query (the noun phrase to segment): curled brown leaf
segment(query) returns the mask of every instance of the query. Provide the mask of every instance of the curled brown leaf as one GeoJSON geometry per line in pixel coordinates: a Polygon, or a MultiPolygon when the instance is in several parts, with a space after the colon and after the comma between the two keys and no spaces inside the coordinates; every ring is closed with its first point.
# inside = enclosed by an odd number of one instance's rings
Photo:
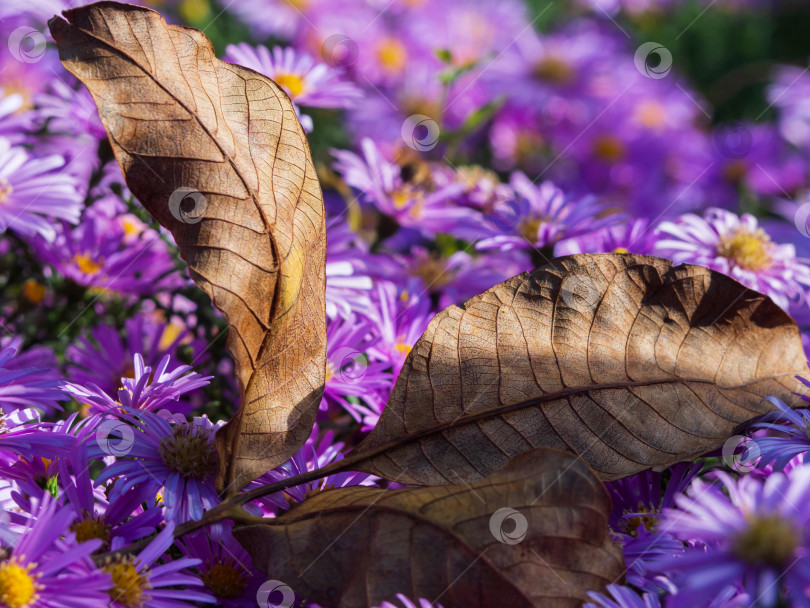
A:
{"type": "Polygon", "coordinates": [[[624,565],[621,550],[608,536],[610,500],[603,485],[584,463],[570,454],[548,449],[535,449],[514,460],[501,471],[472,484],[399,490],[353,487],[323,491],[279,517],[263,523],[235,527],[234,534],[252,556],[255,565],[270,578],[284,582],[297,593],[319,604],[344,608],[366,608],[394,598],[397,593],[450,607],[571,608],[582,605],[589,590],[604,590],[606,585],[622,580],[624,565]]]}
{"type": "Polygon", "coordinates": [[[606,481],[652,468],[658,469],[695,457],[720,446],[739,425],[773,408],[761,399],[773,394],[794,407],[802,402],[794,393],[807,391],[795,376],[807,373],[807,364],[797,324],[767,297],[744,287],[721,273],[690,265],[677,266],[661,258],[624,254],[584,254],[560,258],[536,270],[511,279],[466,302],[462,307],[451,306],[435,317],[410,354],[377,426],[355,452],[356,468],[402,482],[433,485],[481,479],[532,447],[543,446],[576,452],[606,481]]]}
{"type": "Polygon", "coordinates": [[[304,132],[287,95],[269,79],[243,67],[218,60],[209,40],[196,29],[170,25],[157,13],[145,8],[112,2],[103,2],[65,11],[65,19],[55,17],[49,24],[64,66],[89,88],[128,186],[150,213],[172,233],[194,279],[226,317],[229,326],[228,347],[234,357],[243,395],[241,409],[216,437],[220,464],[218,488],[231,492],[291,456],[309,435],[321,397],[325,372],[325,231],[323,201],[304,132]]]}

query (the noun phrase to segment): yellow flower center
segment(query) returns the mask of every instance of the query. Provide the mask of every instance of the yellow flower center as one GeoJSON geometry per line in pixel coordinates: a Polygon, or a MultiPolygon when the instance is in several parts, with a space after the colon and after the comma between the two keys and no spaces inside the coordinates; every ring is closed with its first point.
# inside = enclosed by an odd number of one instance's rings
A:
{"type": "Polygon", "coordinates": [[[150,586],[148,579],[143,573],[139,573],[134,564],[134,558],[130,556],[129,558],[120,558],[103,566],[102,570],[111,576],[112,588],[107,591],[112,600],[128,608],[140,608],[146,599],[145,592],[150,586]]]}
{"type": "Polygon", "coordinates": [[[180,5],[179,10],[180,14],[186,22],[194,22],[199,21],[207,16],[210,12],[210,4],[208,0],[183,0],[180,5]]]}
{"type": "Polygon", "coordinates": [[[222,598],[231,598],[240,596],[244,592],[247,585],[248,575],[232,558],[228,558],[223,561],[209,566],[201,575],[201,579],[205,586],[216,596],[222,598]]]}
{"type": "Polygon", "coordinates": [[[651,129],[661,127],[666,124],[666,110],[663,105],[656,101],[651,100],[647,100],[640,103],[636,109],[636,117],[643,126],[651,129]]]}
{"type": "Polygon", "coordinates": [[[395,350],[405,355],[406,356],[411,352],[412,348],[411,346],[402,342],[398,342],[395,346],[395,350]]]}
{"type": "Polygon", "coordinates": [[[288,73],[279,73],[274,76],[274,79],[277,84],[285,89],[293,100],[302,95],[305,88],[305,83],[300,75],[288,73]]]}
{"type": "Polygon", "coordinates": [[[308,4],[308,0],[284,0],[288,5],[300,11],[306,8],[308,4]]]}
{"type": "Polygon", "coordinates": [[[171,346],[184,329],[179,323],[170,322],[165,326],[159,342],[158,347],[161,350],[166,350],[171,346]]]}
{"type": "Polygon", "coordinates": [[[787,519],[773,515],[764,516],[749,516],[747,529],[735,540],[732,549],[733,553],[741,559],[752,564],[757,564],[780,567],[787,566],[793,557],[801,535],[787,519]]]}
{"type": "Polygon", "coordinates": [[[30,572],[35,567],[35,563],[23,566],[18,558],[13,557],[0,563],[0,605],[9,608],[25,608],[37,600],[37,591],[40,587],[30,572]]]}
{"type": "Polygon", "coordinates": [[[76,254],[73,259],[74,262],[78,268],[83,274],[90,275],[96,274],[103,268],[103,258],[98,262],[95,261],[87,255],[81,254],[76,254]]]}
{"type": "Polygon", "coordinates": [[[717,249],[717,255],[728,258],[738,266],[748,270],[757,271],[769,268],[773,262],[771,255],[772,244],[769,236],[760,228],[752,232],[744,227],[738,227],[727,236],[722,237],[717,249]]]}
{"type": "Polygon", "coordinates": [[[189,425],[178,425],[173,428],[173,435],[162,438],[160,444],[160,454],[165,465],[187,477],[198,479],[205,479],[216,465],[214,448],[209,439],[210,432],[201,426],[189,425]]]}
{"type": "Polygon", "coordinates": [[[34,304],[39,304],[44,299],[46,292],[45,287],[32,279],[28,279],[24,284],[23,289],[23,296],[30,302],[34,304]]]}
{"type": "Polygon", "coordinates": [[[630,253],[631,252],[627,249],[623,247],[618,247],[613,250],[613,253],[626,254],[630,253]]]}
{"type": "Polygon", "coordinates": [[[436,255],[432,255],[423,260],[412,270],[412,274],[422,279],[425,286],[432,291],[437,291],[449,283],[453,278],[452,273],[446,271],[445,266],[445,259],[436,255]]]}
{"type": "Polygon", "coordinates": [[[539,229],[544,222],[543,217],[532,217],[521,221],[518,226],[519,233],[528,241],[535,243],[538,239],[538,233],[539,229]]]}
{"type": "MultiPolygon", "coordinates": [[[[654,532],[658,524],[658,520],[654,513],[640,502],[635,512],[639,514],[648,513],[652,515],[637,515],[631,518],[627,518],[623,520],[623,528],[626,534],[634,537],[638,537],[638,530],[643,522],[645,529],[649,532],[654,532]]],[[[628,510],[624,513],[630,513],[628,510]]]]}
{"type": "Polygon", "coordinates": [[[326,364],[325,378],[325,382],[327,382],[331,380],[334,376],[335,372],[334,367],[330,361],[327,361],[326,364]]]}
{"type": "Polygon", "coordinates": [[[624,155],[624,146],[620,140],[613,136],[605,135],[597,138],[594,142],[594,151],[597,157],[602,160],[608,162],[615,162],[621,160],[624,155]]]}
{"type": "Polygon", "coordinates": [[[100,539],[103,543],[102,547],[106,546],[110,539],[110,533],[111,529],[102,516],[97,516],[91,515],[84,509],[82,513],[83,518],[75,521],[71,524],[69,529],[75,533],[77,542],[84,542],[95,539],[100,539]]]}
{"type": "Polygon", "coordinates": [[[120,220],[126,236],[138,236],[143,230],[144,226],[139,219],[131,215],[125,215],[120,220]]]}
{"type": "Polygon", "coordinates": [[[549,56],[544,58],[534,66],[533,73],[536,78],[540,80],[556,84],[565,84],[573,80],[574,74],[574,70],[570,63],[559,57],[549,56]]]}
{"type": "Polygon", "coordinates": [[[13,192],[13,188],[8,182],[5,178],[0,178],[0,203],[4,202],[10,197],[13,192]]]}
{"type": "Polygon", "coordinates": [[[391,72],[398,72],[403,69],[407,60],[407,51],[402,43],[394,38],[386,38],[377,46],[377,58],[382,66],[391,72]]]}

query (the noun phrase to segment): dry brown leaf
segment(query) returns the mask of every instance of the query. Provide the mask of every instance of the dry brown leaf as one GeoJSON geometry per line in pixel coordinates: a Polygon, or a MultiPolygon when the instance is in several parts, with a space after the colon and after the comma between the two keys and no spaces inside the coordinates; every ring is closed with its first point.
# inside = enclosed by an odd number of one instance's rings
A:
{"type": "Polygon", "coordinates": [[[767,297],[748,289],[726,276],[698,266],[678,266],[659,258],[624,254],[585,254],[560,258],[530,273],[519,275],[466,302],[462,308],[452,306],[435,317],[409,356],[377,426],[355,452],[370,454],[356,469],[404,482],[430,485],[481,479],[531,447],[546,446],[578,453],[606,481],[651,468],[658,469],[693,458],[720,446],[739,425],[774,408],[761,400],[771,394],[796,407],[802,401],[791,392],[807,392],[794,376],[808,371],[800,334],[794,321],[767,297]]]}
{"type": "Polygon", "coordinates": [[[423,598],[448,607],[568,608],[582,605],[588,590],[600,590],[623,577],[624,565],[621,550],[608,537],[608,519],[611,507],[606,490],[594,473],[571,454],[549,449],[537,449],[521,455],[499,472],[472,484],[399,490],[354,487],[323,491],[274,520],[236,528],[233,533],[251,554],[255,565],[270,578],[288,584],[297,593],[318,604],[348,608],[368,608],[402,593],[413,599],[423,598]]]}
{"type": "Polygon", "coordinates": [[[64,65],[90,89],[129,188],[161,224],[171,231],[195,281],[226,316],[229,327],[228,346],[235,360],[243,394],[241,409],[216,438],[221,464],[217,487],[231,492],[291,456],[309,435],[321,397],[325,372],[325,229],[322,197],[304,132],[287,95],[269,79],[240,66],[217,60],[210,41],[196,29],[170,25],[155,11],[126,4],[102,2],[64,12],[66,20],[56,17],[49,24],[64,65]]]}

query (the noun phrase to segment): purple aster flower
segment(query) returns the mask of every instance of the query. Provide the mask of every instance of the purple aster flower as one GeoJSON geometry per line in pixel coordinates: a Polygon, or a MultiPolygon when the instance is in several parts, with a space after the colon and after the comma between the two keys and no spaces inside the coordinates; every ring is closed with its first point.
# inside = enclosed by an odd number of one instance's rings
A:
{"type": "MultiPolygon", "coordinates": [[[[103,470],[95,482],[102,483],[117,477],[116,491],[123,492],[133,487],[148,487],[153,495],[162,489],[162,498],[165,509],[165,520],[176,523],[200,519],[204,511],[219,503],[220,499],[213,484],[218,461],[213,442],[213,437],[217,427],[205,417],[194,418],[192,422],[179,422],[172,424],[161,416],[148,411],[127,409],[118,418],[132,427],[132,433],[125,435],[114,451],[125,454],[116,458],[116,462],[103,470]]],[[[96,433],[97,445],[90,444],[88,449],[91,457],[107,456],[110,450],[101,431],[96,433]]]]}
{"type": "Polygon", "coordinates": [[[426,599],[422,598],[415,602],[410,600],[405,595],[401,594],[396,594],[396,602],[385,601],[381,604],[373,608],[442,608],[441,604],[434,603],[426,599]]]}
{"type": "Polygon", "coordinates": [[[679,508],[666,510],[660,526],[662,531],[689,543],[687,549],[680,555],[661,560],[656,567],[670,575],[678,586],[678,590],[666,605],[678,608],[706,604],[730,585],[740,584],[756,604],[768,608],[776,605],[784,590],[795,606],[810,606],[806,590],[810,584],[810,560],[807,555],[810,544],[810,467],[800,465],[789,474],[775,473],[764,479],[754,476],[745,476],[736,481],[722,470],[714,473],[720,484],[697,479],[693,482],[688,493],[675,499],[679,508]]]}
{"type": "Polygon", "coordinates": [[[87,386],[66,382],[64,386],[66,392],[84,404],[90,405],[89,412],[93,414],[115,413],[123,409],[158,411],[165,409],[175,413],[187,413],[192,407],[188,404],[183,403],[178,400],[187,393],[207,385],[212,376],[201,376],[192,370],[191,366],[180,365],[169,371],[170,355],[165,355],[153,372],[151,367],[145,366],[143,358],[140,354],[135,354],[133,367],[134,373],[132,378],[122,377],[116,401],[107,393],[92,383],[87,386]]]}
{"type": "Polygon", "coordinates": [[[79,226],[72,229],[64,223],[60,226],[52,243],[36,239],[32,243],[37,255],[61,274],[78,284],[101,292],[110,291],[122,294],[150,295],[163,290],[170,290],[186,283],[175,269],[175,263],[167,245],[154,230],[146,228],[137,235],[128,231],[131,226],[127,217],[109,218],[94,206],[86,211],[79,226]]]}
{"type": "Polygon", "coordinates": [[[34,410],[17,410],[9,414],[0,416],[0,456],[17,460],[17,456],[32,462],[35,458],[55,458],[63,455],[75,446],[76,438],[71,434],[65,431],[69,424],[65,422],[58,424],[40,422],[38,413],[34,410]]]}
{"type": "Polygon", "coordinates": [[[571,238],[594,230],[617,218],[597,218],[608,209],[591,196],[573,201],[549,181],[536,185],[522,172],[514,172],[509,182],[515,193],[514,199],[494,210],[487,217],[489,224],[482,234],[484,238],[475,245],[480,250],[497,249],[503,251],[517,249],[528,250],[541,249],[564,238],[571,238]]]}
{"type": "MultiPolygon", "coordinates": [[[[108,550],[112,544],[129,543],[149,535],[163,522],[163,514],[159,508],[142,509],[141,504],[155,499],[149,487],[134,488],[119,494],[112,500],[108,500],[103,488],[97,488],[90,476],[90,462],[86,443],[81,442],[68,458],[58,460],[59,483],[68,504],[74,512],[76,518],[70,525],[70,531],[74,533],[79,542],[96,539],[102,542],[98,550],[108,550]]],[[[88,428],[91,434],[97,429],[88,428]]]]}
{"type": "Polygon", "coordinates": [[[561,256],[582,253],[625,253],[648,254],[653,250],[655,242],[655,234],[646,218],[632,219],[607,226],[596,231],[572,238],[563,240],[555,244],[554,251],[554,256],[561,256]]]}
{"type": "Polygon", "coordinates": [[[759,226],[755,217],[746,213],[740,216],[722,209],[709,208],[702,217],[692,214],[683,215],[675,222],[667,221],[660,224],[657,230],[658,239],[654,251],[655,255],[669,258],[678,263],[693,263],[717,270],[734,278],[744,285],[770,296],[776,304],[786,309],[791,304],[802,304],[806,302],[807,292],[810,287],[810,267],[804,259],[796,256],[795,247],[791,244],[779,244],[772,242],[770,236],[759,226]]]}
{"type": "MultiPolygon", "coordinates": [[[[810,451],[810,410],[804,409],[794,410],[775,397],[769,397],[765,399],[776,407],[777,411],[767,414],[749,427],[751,431],[760,430],[766,430],[770,433],[765,436],[757,435],[752,441],[749,449],[752,456],[759,454],[757,465],[760,468],[772,463],[775,470],[784,470],[793,459],[810,451]]],[[[809,382],[803,378],[798,378],[807,386],[809,382]]]]}
{"type": "Polygon", "coordinates": [[[27,132],[31,130],[33,122],[34,113],[29,111],[25,108],[25,98],[20,93],[6,93],[0,86],[0,138],[4,138],[14,145],[24,143],[27,137],[27,132]]]}
{"type": "Polygon", "coordinates": [[[369,248],[357,234],[353,232],[347,223],[339,220],[330,220],[327,227],[328,236],[327,243],[326,276],[327,280],[326,291],[326,310],[328,318],[334,318],[339,315],[345,317],[353,311],[360,313],[368,310],[370,306],[369,294],[372,287],[372,279],[368,274],[376,256],[370,253],[369,248]]]}
{"type": "MultiPolygon", "coordinates": [[[[343,460],[344,443],[336,442],[333,431],[326,431],[319,440],[320,431],[316,423],[308,440],[297,453],[286,462],[256,479],[247,486],[246,490],[289,478],[321,468],[335,461],[343,460]]],[[[265,512],[274,514],[280,509],[287,510],[292,504],[301,502],[315,493],[328,489],[359,485],[368,486],[374,485],[377,478],[364,473],[350,472],[333,474],[305,484],[285,489],[281,492],[264,497],[255,501],[265,512]]]]}
{"type": "Polygon", "coordinates": [[[636,592],[629,588],[621,585],[607,585],[607,589],[611,597],[599,593],[589,592],[588,595],[592,602],[586,603],[583,608],[661,608],[661,604],[657,595],[650,593],[646,593],[640,597],[636,592]]]}
{"type": "Polygon", "coordinates": [[[52,79],[49,84],[49,91],[35,95],[34,100],[37,107],[36,115],[39,123],[47,126],[49,133],[57,133],[70,135],[74,138],[81,137],[88,138],[97,146],[98,140],[105,139],[107,135],[99,117],[95,103],[87,88],[83,86],[72,88],[60,79],[52,79]]]}
{"type": "Polygon", "coordinates": [[[357,408],[357,399],[381,409],[385,399],[384,395],[389,391],[392,383],[391,364],[388,360],[377,361],[370,358],[368,352],[378,342],[379,336],[376,326],[367,318],[351,314],[348,318],[336,317],[327,323],[327,367],[323,398],[321,409],[327,409],[329,405],[338,405],[358,421],[362,419],[362,415],[357,408]]]}
{"type": "Polygon", "coordinates": [[[337,160],[335,170],[341,173],[345,182],[360,192],[362,202],[373,205],[382,213],[394,219],[401,226],[412,227],[430,236],[438,232],[452,233],[460,238],[480,232],[481,224],[480,214],[471,209],[456,205],[455,199],[465,191],[466,185],[460,182],[450,183],[434,190],[427,189],[422,183],[404,179],[402,167],[385,159],[371,138],[361,141],[362,157],[352,152],[337,150],[332,152],[337,160]]]}
{"type": "Polygon", "coordinates": [[[246,43],[227,46],[225,59],[254,70],[270,78],[285,90],[295,104],[309,107],[332,108],[350,108],[363,93],[350,82],[344,80],[340,72],[322,63],[317,63],[312,56],[289,47],[274,47],[271,52],[266,46],[253,46],[246,43]]]}
{"type": "Polygon", "coordinates": [[[112,586],[108,591],[109,608],[181,608],[194,606],[193,602],[214,603],[214,598],[204,591],[193,588],[204,585],[198,577],[182,572],[199,564],[201,560],[188,557],[176,559],[167,556],[164,563],[158,563],[159,558],[172,546],[174,527],[174,523],[169,523],[154,539],[151,543],[136,556],[118,557],[102,565],[101,569],[111,577],[112,586]]]}
{"type": "Polygon", "coordinates": [[[56,156],[33,158],[22,148],[12,146],[8,140],[0,138],[0,232],[10,229],[27,236],[41,235],[46,241],[54,241],[56,234],[51,218],[59,218],[76,225],[80,218],[83,202],[74,178],[58,170],[65,165],[64,157],[56,156]]]}
{"type": "Polygon", "coordinates": [[[779,129],[785,140],[805,150],[810,149],[810,76],[804,68],[793,66],[783,66],[776,71],[773,84],[768,89],[768,101],[779,110],[779,129]]]}
{"type": "Polygon", "coordinates": [[[244,548],[236,541],[231,532],[231,526],[223,527],[223,532],[215,537],[206,530],[199,531],[185,536],[175,543],[187,557],[196,559],[200,562],[194,569],[206,588],[217,600],[218,604],[226,608],[242,608],[255,605],[257,591],[266,578],[254,569],[250,556],[244,548]]]}
{"type": "Polygon", "coordinates": [[[96,568],[89,559],[90,554],[99,547],[100,541],[95,540],[77,544],[73,535],[69,533],[69,527],[76,514],[68,507],[59,508],[56,502],[46,495],[35,507],[33,516],[10,553],[0,563],[0,601],[3,605],[18,608],[66,608],[107,607],[108,598],[104,590],[111,584],[109,575],[96,568]]]}
{"type": "Polygon", "coordinates": [[[379,338],[374,345],[369,348],[369,352],[374,359],[385,361],[391,361],[394,378],[399,374],[406,359],[416,341],[421,337],[433,316],[428,299],[397,289],[395,284],[388,282],[379,282],[376,287],[374,301],[375,305],[370,315],[379,333],[379,338]]]}
{"type": "Polygon", "coordinates": [[[7,347],[0,349],[0,407],[5,414],[21,408],[40,408],[45,414],[61,408],[57,402],[66,399],[59,388],[59,381],[52,376],[48,368],[32,367],[19,367],[14,364],[14,359],[17,352],[14,348],[7,347]]]}
{"type": "Polygon", "coordinates": [[[262,38],[270,36],[286,39],[292,38],[301,32],[307,25],[313,14],[322,11],[336,10],[334,0],[327,2],[323,0],[242,0],[228,7],[228,10],[247,24],[256,35],[262,38]]]}
{"type": "MultiPolygon", "coordinates": [[[[115,327],[104,324],[93,328],[88,335],[79,337],[76,343],[68,346],[66,353],[68,376],[78,385],[95,385],[109,395],[116,395],[121,385],[121,377],[133,378],[135,371],[133,365],[135,354],[141,355],[146,365],[153,368],[169,354],[176,360],[181,347],[189,347],[194,354],[193,363],[198,366],[204,359],[205,341],[195,338],[182,319],[174,318],[166,322],[151,314],[139,313],[125,321],[123,340],[115,327]]],[[[173,372],[175,368],[169,367],[167,372],[173,372]]]]}
{"type": "MultiPolygon", "coordinates": [[[[407,275],[418,279],[421,285],[409,283],[409,289],[419,297],[425,294],[429,294],[437,307],[441,309],[453,304],[457,305],[507,279],[529,269],[531,264],[525,252],[520,250],[487,253],[475,256],[463,250],[458,251],[448,256],[426,250],[422,247],[415,246],[411,248],[409,257],[400,256],[407,275]]],[[[388,276],[389,281],[400,278],[388,276]]]]}
{"type": "Polygon", "coordinates": [[[664,577],[650,571],[649,565],[662,557],[669,557],[683,551],[683,543],[667,534],[658,534],[658,523],[662,509],[673,507],[676,499],[702,469],[702,464],[680,463],[670,468],[665,475],[659,472],[647,471],[607,484],[614,505],[609,524],[616,538],[621,542],[627,568],[627,580],[636,587],[649,591],[655,591],[662,587],[672,588],[671,583],[664,577]]]}

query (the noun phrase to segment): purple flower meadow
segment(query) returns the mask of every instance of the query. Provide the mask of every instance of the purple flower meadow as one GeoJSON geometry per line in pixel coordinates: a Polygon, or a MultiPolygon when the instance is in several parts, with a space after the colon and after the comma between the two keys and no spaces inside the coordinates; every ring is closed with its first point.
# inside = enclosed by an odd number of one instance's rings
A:
{"type": "MultiPolygon", "coordinates": [[[[507,0],[144,0],[172,22],[199,28],[210,38],[218,57],[272,78],[290,99],[305,131],[326,207],[325,386],[312,433],[293,455],[246,485],[248,492],[267,484],[296,483],[245,504],[244,521],[281,518],[315,495],[353,486],[403,487],[366,473],[346,470],[302,483],[287,480],[345,460],[378,423],[403,369],[439,365],[428,348],[414,348],[436,314],[557,256],[584,253],[640,254],[706,266],[766,295],[795,319],[810,354],[810,74],[806,39],[810,18],[802,3],[785,0],[577,0],[563,3],[507,0]]],[[[7,608],[254,608],[273,573],[261,570],[237,540],[232,521],[199,521],[225,499],[216,486],[224,424],[241,409],[246,392],[227,349],[243,339],[195,284],[211,278],[187,271],[171,233],[150,219],[127,185],[116,158],[116,135],[102,126],[109,105],[64,69],[46,21],[83,0],[0,0],[0,607],[7,608]],[[191,521],[200,529],[179,536],[177,530],[191,521]]],[[[728,463],[727,448],[604,484],[612,501],[608,532],[625,557],[625,577],[588,590],[586,608],[810,608],[810,411],[782,395],[762,401],[771,411],[734,432],[740,465],[728,463]]],[[[446,596],[425,598],[404,584],[374,608],[440,608],[446,596]]],[[[242,128],[226,101],[204,126],[218,133],[221,117],[237,136],[257,141],[258,131],[242,128]]],[[[164,161],[127,150],[149,168],[164,161]]],[[[294,606],[317,605],[297,595],[294,606]]],[[[317,563],[301,573],[316,579],[317,563]]]]}

